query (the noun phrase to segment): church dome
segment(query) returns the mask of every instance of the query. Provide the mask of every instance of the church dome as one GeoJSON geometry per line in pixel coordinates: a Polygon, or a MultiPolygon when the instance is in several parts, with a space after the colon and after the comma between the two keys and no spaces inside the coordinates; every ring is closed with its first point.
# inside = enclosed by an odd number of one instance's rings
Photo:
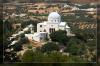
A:
{"type": "Polygon", "coordinates": [[[61,16],[56,12],[51,12],[48,17],[48,21],[53,22],[60,22],[61,16]]]}

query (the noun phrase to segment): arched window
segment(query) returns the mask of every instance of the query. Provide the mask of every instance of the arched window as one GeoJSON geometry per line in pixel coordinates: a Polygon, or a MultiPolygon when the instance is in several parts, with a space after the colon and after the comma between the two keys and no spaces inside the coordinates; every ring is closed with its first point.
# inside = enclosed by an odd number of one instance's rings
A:
{"type": "Polygon", "coordinates": [[[51,33],[55,31],[55,28],[50,28],[49,31],[51,33]]]}
{"type": "Polygon", "coordinates": [[[49,30],[50,34],[51,32],[51,27],[49,30]]]}
{"type": "Polygon", "coordinates": [[[56,23],[56,20],[55,21],[56,23]]]}
{"type": "Polygon", "coordinates": [[[44,31],[45,32],[46,32],[45,28],[44,31]]]}
{"type": "Polygon", "coordinates": [[[39,26],[42,27],[42,25],[39,26]]]}
{"type": "Polygon", "coordinates": [[[55,30],[55,28],[53,28],[53,33],[55,30]]]}

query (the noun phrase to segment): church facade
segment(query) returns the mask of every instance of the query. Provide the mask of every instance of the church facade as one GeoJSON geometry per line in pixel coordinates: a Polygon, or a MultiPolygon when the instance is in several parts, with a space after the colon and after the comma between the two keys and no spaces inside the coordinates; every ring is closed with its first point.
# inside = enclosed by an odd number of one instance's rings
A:
{"type": "Polygon", "coordinates": [[[68,37],[71,33],[70,32],[70,28],[67,23],[68,22],[62,22],[61,20],[61,16],[56,12],[51,12],[48,17],[48,20],[41,23],[38,23],[37,26],[37,32],[33,34],[31,34],[32,39],[31,37],[31,39],[37,41],[42,41],[47,37],[48,37],[49,34],[55,31],[59,30],[63,30],[67,31],[67,35],[68,37]]]}
{"type": "Polygon", "coordinates": [[[48,17],[48,21],[46,21],[42,23],[38,23],[37,26],[37,32],[47,32],[49,34],[55,31],[60,30],[66,30],[68,35],[70,32],[70,28],[66,22],[61,22],[61,16],[56,12],[51,12],[48,17]]]}

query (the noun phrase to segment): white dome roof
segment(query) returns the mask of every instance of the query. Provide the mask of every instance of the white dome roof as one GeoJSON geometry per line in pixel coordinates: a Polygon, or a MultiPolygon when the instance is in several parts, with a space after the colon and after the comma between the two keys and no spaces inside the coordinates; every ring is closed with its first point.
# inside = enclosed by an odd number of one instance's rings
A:
{"type": "Polygon", "coordinates": [[[56,12],[51,12],[48,17],[48,21],[55,20],[59,20],[60,22],[61,16],[56,12]]]}
{"type": "Polygon", "coordinates": [[[59,18],[61,16],[56,12],[51,12],[48,17],[49,18],[59,18]]]}

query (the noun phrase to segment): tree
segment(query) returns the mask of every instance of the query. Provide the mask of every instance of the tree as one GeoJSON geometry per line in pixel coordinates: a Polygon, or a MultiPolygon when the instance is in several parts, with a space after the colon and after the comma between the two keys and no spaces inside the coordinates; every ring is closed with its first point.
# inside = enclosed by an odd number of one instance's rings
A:
{"type": "Polygon", "coordinates": [[[32,50],[28,50],[23,54],[22,61],[23,62],[33,62],[34,59],[32,58],[34,58],[33,53],[33,51],[32,50]]]}
{"type": "Polygon", "coordinates": [[[19,42],[15,43],[15,45],[11,46],[14,50],[15,51],[21,51],[22,49],[22,42],[21,41],[17,41],[19,42]]]}
{"type": "Polygon", "coordinates": [[[66,59],[68,59],[67,55],[64,55],[60,52],[56,51],[52,51],[52,52],[48,54],[48,58],[52,59],[51,60],[51,62],[67,62],[68,60],[66,59]]]}
{"type": "Polygon", "coordinates": [[[56,31],[50,34],[50,37],[52,41],[58,42],[64,44],[65,46],[68,40],[68,37],[65,35],[67,35],[66,31],[60,30],[58,31],[56,31]]]}
{"type": "Polygon", "coordinates": [[[12,25],[11,22],[10,22],[7,20],[3,22],[3,26],[4,24],[3,29],[3,34],[5,38],[9,37],[10,36],[13,29],[11,25],[12,25]]]}
{"type": "Polygon", "coordinates": [[[59,50],[59,48],[57,44],[53,42],[48,42],[48,43],[42,46],[41,51],[44,52],[57,51],[59,50]]]}
{"type": "Polygon", "coordinates": [[[88,39],[95,39],[96,35],[95,31],[96,32],[95,30],[88,30],[90,29],[86,30],[76,29],[78,30],[74,30],[74,32],[77,38],[85,42],[87,42],[88,39]]]}
{"type": "Polygon", "coordinates": [[[68,43],[67,48],[63,51],[71,53],[73,55],[82,55],[85,51],[85,46],[82,42],[82,41],[74,37],[73,38],[71,37],[68,43]]]}
{"type": "Polygon", "coordinates": [[[47,61],[45,59],[45,56],[47,58],[45,54],[44,56],[44,53],[37,51],[39,52],[35,51],[35,52],[32,50],[28,50],[23,54],[22,61],[23,62],[42,62],[45,61],[43,62],[47,61]]]}
{"type": "Polygon", "coordinates": [[[18,56],[17,55],[14,51],[8,52],[4,51],[4,62],[19,62],[20,61],[18,56]]]}

